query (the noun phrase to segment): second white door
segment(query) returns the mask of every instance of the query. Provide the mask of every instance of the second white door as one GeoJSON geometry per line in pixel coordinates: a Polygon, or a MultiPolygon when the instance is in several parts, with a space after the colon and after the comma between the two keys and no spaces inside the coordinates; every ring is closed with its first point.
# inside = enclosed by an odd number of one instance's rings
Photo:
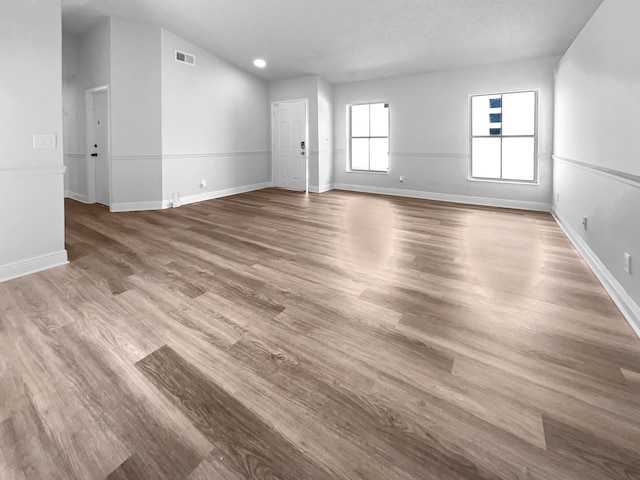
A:
{"type": "Polygon", "coordinates": [[[292,190],[307,191],[307,106],[306,101],[281,102],[274,104],[273,115],[274,157],[274,180],[275,186],[292,190]]]}
{"type": "Polygon", "coordinates": [[[110,205],[110,176],[109,161],[108,138],[108,95],[106,91],[102,91],[92,95],[93,99],[93,110],[94,116],[93,126],[94,130],[93,135],[93,144],[91,150],[92,155],[95,160],[95,182],[96,202],[108,206],[110,205]]]}

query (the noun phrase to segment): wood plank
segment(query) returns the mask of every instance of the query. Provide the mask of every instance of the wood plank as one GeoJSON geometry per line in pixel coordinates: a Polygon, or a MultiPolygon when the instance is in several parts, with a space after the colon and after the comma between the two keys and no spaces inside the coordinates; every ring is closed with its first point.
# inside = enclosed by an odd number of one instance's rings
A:
{"type": "Polygon", "coordinates": [[[613,479],[635,479],[640,478],[640,458],[638,458],[638,449],[631,451],[612,447],[610,443],[602,440],[595,436],[581,429],[573,427],[548,416],[544,416],[543,419],[548,451],[559,453],[565,459],[588,466],[601,473],[604,478],[613,479]]]}
{"type": "Polygon", "coordinates": [[[205,436],[223,452],[222,457],[228,468],[248,478],[332,478],[331,474],[305,457],[304,453],[282,437],[279,433],[249,410],[244,405],[205,376],[170,348],[165,346],[136,363],[137,367],[180,409],[205,436]]]}

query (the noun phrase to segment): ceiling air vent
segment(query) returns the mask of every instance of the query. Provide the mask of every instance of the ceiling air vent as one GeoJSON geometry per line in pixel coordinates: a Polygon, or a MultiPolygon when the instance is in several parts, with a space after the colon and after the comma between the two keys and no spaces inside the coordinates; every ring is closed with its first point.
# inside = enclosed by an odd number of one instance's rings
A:
{"type": "Polygon", "coordinates": [[[189,65],[195,66],[195,56],[184,52],[176,51],[175,54],[175,59],[176,61],[181,63],[185,63],[189,65]]]}

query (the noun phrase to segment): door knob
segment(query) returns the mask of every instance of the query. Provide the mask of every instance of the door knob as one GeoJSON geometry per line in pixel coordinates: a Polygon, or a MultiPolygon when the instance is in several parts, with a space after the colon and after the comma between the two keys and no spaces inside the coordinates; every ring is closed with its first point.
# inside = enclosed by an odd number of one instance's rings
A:
{"type": "Polygon", "coordinates": [[[99,155],[96,153],[92,153],[91,155],[92,157],[96,157],[99,155]]]}

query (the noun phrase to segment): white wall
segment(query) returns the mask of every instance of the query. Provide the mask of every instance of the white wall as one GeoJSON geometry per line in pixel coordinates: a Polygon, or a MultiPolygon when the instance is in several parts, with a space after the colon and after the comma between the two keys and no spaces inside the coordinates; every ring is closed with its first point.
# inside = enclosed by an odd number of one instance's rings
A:
{"type": "Polygon", "coordinates": [[[81,87],[83,90],[106,85],[110,83],[111,73],[111,49],[110,45],[111,39],[111,22],[109,18],[105,18],[104,20],[78,38],[79,45],[79,72],[81,79],[81,87]]]}
{"type": "Polygon", "coordinates": [[[321,77],[318,77],[318,181],[319,193],[333,188],[333,170],[334,166],[333,153],[333,87],[328,81],[321,77]]]}
{"type": "Polygon", "coordinates": [[[135,208],[159,207],[162,199],[162,149],[160,28],[151,26],[117,17],[111,17],[110,66],[111,160],[112,210],[135,208]]]}
{"type": "Polygon", "coordinates": [[[592,258],[592,265],[608,287],[626,315],[635,325],[640,336],[640,208],[640,56],[638,52],[640,3],[634,0],[605,0],[562,59],[557,67],[554,160],[554,209],[561,223],[585,255],[592,258]],[[632,255],[635,268],[631,276],[624,271],[624,251],[632,255]],[[582,227],[583,216],[588,217],[587,230],[582,227]]]}
{"type": "Polygon", "coordinates": [[[272,181],[269,147],[269,117],[268,92],[266,83],[204,50],[163,29],[161,36],[162,117],[163,199],[167,202],[178,193],[182,203],[205,199],[230,193],[264,187],[272,181]],[[196,55],[196,66],[175,62],[175,50],[196,55]],[[206,180],[206,187],[199,187],[202,179],[206,180]]]}
{"type": "Polygon", "coordinates": [[[64,164],[66,168],[65,177],[65,196],[76,198],[86,201],[86,166],[84,133],[84,105],[82,93],[82,83],[79,70],[79,39],[75,36],[63,32],[62,39],[62,104],[64,148],[64,164]]]}
{"type": "Polygon", "coordinates": [[[4,0],[0,17],[0,63],[4,66],[0,70],[0,130],[2,134],[0,145],[0,281],[64,263],[67,259],[64,242],[62,94],[60,1],[54,0],[43,2],[26,2],[22,0],[4,0]],[[48,149],[33,149],[33,133],[54,134],[57,138],[57,147],[48,149]]]}
{"type": "Polygon", "coordinates": [[[638,50],[640,43],[640,2],[629,0],[606,0],[599,9],[570,48],[559,64],[557,80],[555,153],[593,165],[640,176],[640,134],[640,57],[638,50]]]}
{"type": "Polygon", "coordinates": [[[110,42],[110,19],[106,18],[94,27],[80,36],[74,36],[63,32],[62,41],[63,95],[63,125],[65,142],[64,151],[64,162],[67,169],[65,176],[65,196],[84,202],[88,201],[86,144],[85,133],[86,128],[85,99],[84,90],[110,84],[111,75],[110,42]]]}
{"type": "Polygon", "coordinates": [[[551,163],[553,111],[553,69],[559,58],[550,57],[503,64],[337,85],[333,86],[335,159],[334,166],[334,179],[336,187],[448,200],[546,210],[550,207],[552,187],[551,163]],[[510,91],[539,89],[539,185],[529,185],[468,181],[469,145],[469,95],[510,91]],[[347,106],[351,104],[382,102],[390,104],[390,163],[389,174],[347,172],[347,106]],[[399,182],[399,175],[406,177],[404,183],[399,182]]]}
{"type": "Polygon", "coordinates": [[[88,192],[86,179],[84,90],[108,84],[110,88],[110,148],[112,211],[155,209],[167,206],[174,193],[179,193],[183,203],[270,185],[271,173],[268,135],[269,121],[267,88],[266,83],[181,39],[159,28],[117,17],[111,17],[78,38],[65,36],[65,62],[73,72],[75,62],[78,74],[67,78],[69,97],[65,103],[71,113],[73,100],[81,106],[74,120],[70,114],[64,123],[68,138],[79,138],[66,157],[70,168],[67,196],[86,201],[88,192]],[[197,55],[198,61],[196,67],[177,64],[174,60],[175,49],[186,50],[197,55]],[[208,182],[205,188],[198,186],[202,178],[208,182]],[[71,98],[75,87],[76,99],[71,98]]]}

